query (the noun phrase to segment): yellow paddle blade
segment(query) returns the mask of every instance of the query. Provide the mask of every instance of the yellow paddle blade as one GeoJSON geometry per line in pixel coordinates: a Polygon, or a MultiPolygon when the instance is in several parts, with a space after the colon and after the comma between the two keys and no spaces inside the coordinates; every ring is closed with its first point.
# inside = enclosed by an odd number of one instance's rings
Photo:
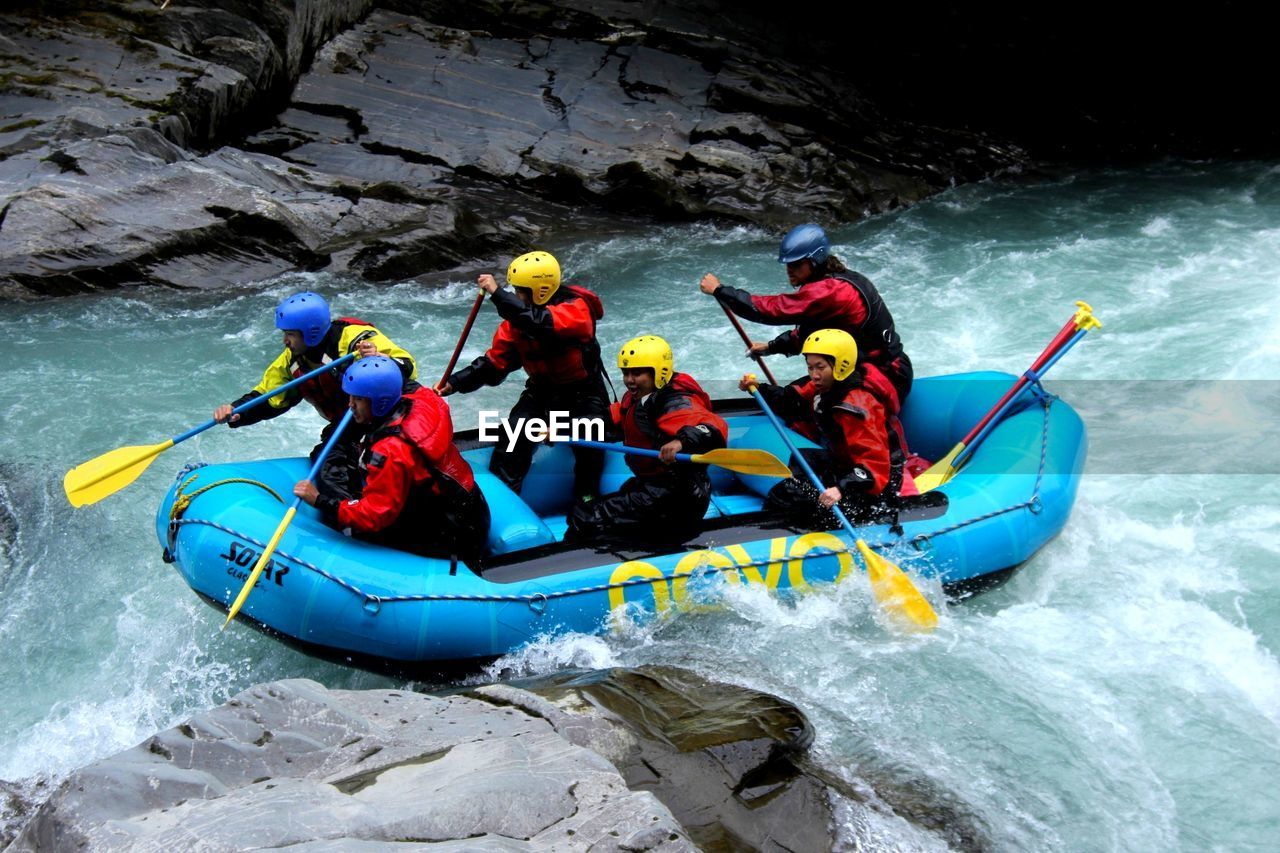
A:
{"type": "Polygon", "coordinates": [[[871,549],[864,540],[858,539],[855,544],[864,558],[874,597],[899,630],[922,633],[931,632],[936,627],[938,619],[935,611],[902,569],[871,549]]]}
{"type": "Polygon", "coordinates": [[[64,477],[64,489],[70,503],[76,507],[94,503],[129,485],[147,468],[155,457],[175,443],[170,439],[162,443],[148,446],[130,446],[116,449],[73,468],[64,477]]]}
{"type": "Polygon", "coordinates": [[[963,451],[965,444],[961,442],[954,446],[946,456],[932,465],[925,471],[914,478],[915,484],[919,492],[923,493],[934,489],[950,480],[957,472],[952,463],[958,454],[963,451]]]}
{"type": "Polygon", "coordinates": [[[280,540],[296,514],[297,508],[296,503],[287,510],[283,519],[265,548],[232,605],[222,630],[226,628],[239,612],[278,545],[280,540]]]}
{"type": "Polygon", "coordinates": [[[786,478],[792,475],[791,469],[772,454],[758,449],[736,448],[721,448],[701,454],[693,454],[690,458],[692,462],[713,465],[744,474],[786,478]]]}

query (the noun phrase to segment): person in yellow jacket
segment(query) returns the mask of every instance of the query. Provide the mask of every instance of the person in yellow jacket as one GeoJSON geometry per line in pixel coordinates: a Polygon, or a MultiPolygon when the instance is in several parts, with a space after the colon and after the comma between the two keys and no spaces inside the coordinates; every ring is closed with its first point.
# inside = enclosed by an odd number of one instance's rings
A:
{"type": "MultiPolygon", "coordinates": [[[[236,406],[281,386],[294,379],[348,353],[363,357],[381,354],[389,357],[399,368],[406,382],[416,379],[416,365],[411,355],[390,340],[371,324],[353,317],[332,318],[327,302],[315,292],[302,292],[286,298],[276,310],[275,324],[283,333],[284,350],[266,369],[260,382],[249,392],[215,410],[213,419],[234,429],[279,416],[304,400],[312,404],[327,423],[310,457],[315,458],[348,407],[348,397],[342,389],[342,368],[328,371],[292,390],[238,415],[230,414],[236,406]]],[[[326,470],[344,469],[344,454],[336,447],[325,465],[326,470]]],[[[350,428],[341,443],[347,446],[359,438],[350,428]]],[[[336,484],[335,495],[345,492],[345,483],[336,484]]]]}

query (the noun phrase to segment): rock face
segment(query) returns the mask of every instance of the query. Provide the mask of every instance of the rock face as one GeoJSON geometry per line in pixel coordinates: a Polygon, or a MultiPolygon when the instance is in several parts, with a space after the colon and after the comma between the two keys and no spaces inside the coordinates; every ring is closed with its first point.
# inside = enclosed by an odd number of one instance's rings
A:
{"type": "Polygon", "coordinates": [[[431,844],[433,850],[687,850],[698,849],[826,850],[834,843],[827,785],[801,771],[795,762],[813,735],[800,712],[774,697],[705,681],[689,673],[661,667],[560,677],[531,690],[494,684],[457,695],[431,696],[400,691],[331,691],[304,679],[260,685],[133,748],[74,773],[35,812],[10,849],[254,849],[306,844],[309,849],[344,850],[379,842],[431,844]]]}
{"type": "Polygon", "coordinates": [[[366,0],[302,0],[288,5],[190,1],[166,6],[135,0],[114,4],[50,3],[0,17],[0,294],[27,297],[138,283],[210,287],[296,269],[352,271],[377,280],[404,278],[555,240],[557,230],[634,217],[724,217],[778,226],[804,219],[845,220],[912,202],[948,185],[1021,165],[1022,154],[981,137],[888,121],[852,87],[839,56],[807,55],[773,36],[766,11],[728,14],[709,0],[649,3],[383,3],[366,0]]]}

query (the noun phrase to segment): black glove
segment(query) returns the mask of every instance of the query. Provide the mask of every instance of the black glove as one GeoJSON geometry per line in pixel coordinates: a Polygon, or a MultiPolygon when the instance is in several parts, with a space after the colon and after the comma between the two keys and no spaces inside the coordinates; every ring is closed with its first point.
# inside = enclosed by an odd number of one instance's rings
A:
{"type": "Polygon", "coordinates": [[[850,471],[841,479],[837,485],[843,495],[864,494],[870,492],[875,486],[875,481],[868,469],[860,465],[854,465],[850,471]]]}

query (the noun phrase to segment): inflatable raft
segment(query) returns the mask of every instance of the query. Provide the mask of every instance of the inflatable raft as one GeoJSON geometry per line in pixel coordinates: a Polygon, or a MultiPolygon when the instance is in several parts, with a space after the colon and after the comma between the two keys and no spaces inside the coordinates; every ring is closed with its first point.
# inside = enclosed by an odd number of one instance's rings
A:
{"type": "MultiPolygon", "coordinates": [[[[401,673],[430,670],[440,663],[499,657],[544,634],[606,631],[616,607],[642,617],[713,599],[726,584],[760,584],[787,595],[863,572],[846,533],[796,529],[760,509],[773,479],[711,468],[715,493],[700,535],[678,547],[577,547],[561,543],[571,487],[572,455],[567,446],[541,446],[519,496],[486,471],[490,446],[476,443],[473,432],[457,436],[491,506],[493,521],[483,565],[477,568],[400,552],[346,537],[326,526],[304,503],[249,597],[240,617],[318,656],[401,673]]],[[[998,580],[1025,561],[1063,529],[1075,498],[1087,448],[1086,429],[1075,411],[1061,400],[1038,391],[998,425],[956,477],[891,514],[858,526],[859,536],[918,578],[937,578],[949,593],[998,580]]],[[[166,557],[200,596],[225,613],[292,499],[291,486],[308,471],[305,458],[207,465],[183,470],[159,506],[156,529],[166,557]]],[[[919,379],[902,415],[911,449],[931,460],[943,456],[1009,387],[1016,377],[988,372],[919,379]]],[[[745,398],[715,403],[730,425],[730,447],[759,447],[786,461],[786,447],[751,399],[745,398]]],[[[615,490],[629,474],[621,454],[610,454],[602,481],[602,492],[615,490]]],[[[815,445],[792,433],[798,447],[815,445]]]]}

